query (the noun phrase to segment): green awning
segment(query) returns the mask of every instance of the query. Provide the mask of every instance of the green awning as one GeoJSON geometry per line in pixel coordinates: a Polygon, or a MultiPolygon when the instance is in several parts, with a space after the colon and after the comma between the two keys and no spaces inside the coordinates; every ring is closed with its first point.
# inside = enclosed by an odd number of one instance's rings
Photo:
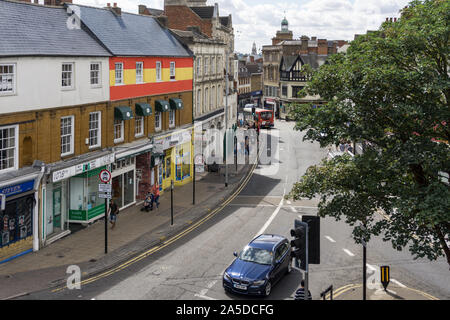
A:
{"type": "Polygon", "coordinates": [[[128,120],[133,119],[133,113],[131,108],[127,106],[118,106],[120,107],[115,107],[114,118],[120,120],[128,120]]]}
{"type": "Polygon", "coordinates": [[[172,110],[179,110],[183,109],[184,105],[182,100],[181,99],[177,99],[173,98],[169,100],[170,102],[170,106],[172,110]]]}
{"type": "Polygon", "coordinates": [[[156,100],[155,103],[155,107],[156,111],[161,112],[168,112],[170,108],[169,102],[168,102],[164,100],[156,100]]]}
{"type": "Polygon", "coordinates": [[[136,115],[144,117],[147,116],[151,116],[152,114],[152,109],[150,105],[145,103],[136,103],[135,107],[136,113],[136,115]]]}

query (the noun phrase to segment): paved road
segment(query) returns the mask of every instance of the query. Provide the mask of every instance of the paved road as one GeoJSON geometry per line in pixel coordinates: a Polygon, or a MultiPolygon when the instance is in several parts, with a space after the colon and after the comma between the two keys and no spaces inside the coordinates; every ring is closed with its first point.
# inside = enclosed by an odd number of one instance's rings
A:
{"type": "MultiPolygon", "coordinates": [[[[202,299],[252,299],[245,297],[230,295],[224,292],[221,284],[223,271],[234,259],[233,252],[241,250],[252,238],[262,233],[271,233],[283,235],[289,238],[294,219],[305,214],[316,214],[317,200],[308,200],[289,202],[282,197],[289,192],[294,182],[298,180],[310,165],[318,163],[328,153],[316,144],[302,141],[303,134],[293,131],[293,123],[277,122],[277,129],[263,132],[268,142],[277,142],[279,137],[279,154],[274,155],[280,161],[279,168],[275,165],[259,165],[248,184],[234,200],[216,216],[172,245],[110,276],[83,286],[81,290],[66,290],[56,293],[42,292],[24,298],[27,299],[132,299],[172,300],[185,299],[189,300],[202,299]]],[[[314,299],[319,299],[320,292],[332,284],[335,288],[362,282],[362,248],[351,239],[351,228],[341,221],[327,218],[321,221],[321,264],[310,266],[310,288],[314,299]]],[[[391,276],[396,284],[422,290],[440,299],[450,299],[450,280],[448,267],[444,259],[431,263],[425,260],[414,261],[408,251],[399,253],[378,238],[368,244],[368,270],[375,275],[374,271],[381,265],[391,265],[391,276]]],[[[292,299],[295,291],[299,286],[303,274],[295,270],[273,288],[270,299],[292,299]]],[[[271,151],[276,150],[276,146],[272,146],[271,151]]]]}

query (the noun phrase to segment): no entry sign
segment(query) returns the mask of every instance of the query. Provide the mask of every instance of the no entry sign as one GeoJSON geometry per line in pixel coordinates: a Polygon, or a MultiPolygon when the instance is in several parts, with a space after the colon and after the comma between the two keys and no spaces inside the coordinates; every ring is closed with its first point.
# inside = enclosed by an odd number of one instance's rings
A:
{"type": "Polygon", "coordinates": [[[99,175],[101,182],[105,183],[109,183],[111,180],[112,176],[110,171],[106,170],[102,170],[99,175]]]}

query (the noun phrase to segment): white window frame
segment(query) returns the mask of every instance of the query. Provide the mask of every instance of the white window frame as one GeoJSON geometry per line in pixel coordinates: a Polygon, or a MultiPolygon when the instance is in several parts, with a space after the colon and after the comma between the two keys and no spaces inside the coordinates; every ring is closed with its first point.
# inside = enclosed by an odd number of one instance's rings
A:
{"type": "Polygon", "coordinates": [[[75,63],[73,62],[64,62],[62,63],[61,76],[61,86],[62,90],[73,90],[75,87],[75,63]],[[69,73],[70,74],[70,78],[69,78],[71,83],[70,86],[65,86],[63,85],[64,79],[64,75],[65,73],[69,73]],[[64,69],[65,66],[71,66],[71,71],[67,71],[65,70],[64,69]]]}
{"type": "Polygon", "coordinates": [[[102,66],[101,62],[91,62],[90,65],[90,84],[92,88],[97,88],[102,87],[102,66]],[[94,73],[97,72],[97,83],[92,83],[93,79],[95,79],[95,77],[93,77],[93,73],[94,73]],[[93,65],[97,65],[98,66],[98,70],[94,70],[92,69],[93,65]]]}
{"type": "Polygon", "coordinates": [[[199,57],[197,59],[197,77],[201,77],[202,73],[202,59],[203,58],[199,57]]]}
{"type": "Polygon", "coordinates": [[[156,80],[157,82],[161,82],[162,80],[162,65],[161,61],[157,61],[156,64],[156,80]]]}
{"type": "Polygon", "coordinates": [[[7,130],[14,129],[14,146],[3,149],[0,149],[0,151],[3,150],[9,150],[13,149],[14,155],[13,160],[14,158],[14,166],[3,169],[0,169],[0,173],[3,173],[16,170],[18,169],[19,156],[18,151],[19,153],[19,142],[18,144],[19,138],[19,127],[18,125],[14,125],[12,126],[2,126],[1,125],[0,130],[7,130]]]}
{"type": "Polygon", "coordinates": [[[211,74],[214,75],[216,74],[216,61],[215,57],[212,57],[211,60],[211,74]]]}
{"type": "Polygon", "coordinates": [[[202,114],[202,107],[201,109],[202,105],[201,103],[202,99],[202,90],[200,89],[198,89],[197,94],[197,115],[200,114],[202,114]]]}
{"type": "Polygon", "coordinates": [[[144,134],[144,117],[142,116],[136,116],[135,119],[135,137],[142,137],[144,134]],[[137,130],[140,129],[139,131],[137,130]]]}
{"type": "Polygon", "coordinates": [[[12,77],[12,81],[11,86],[12,86],[12,90],[6,91],[0,91],[0,97],[1,96],[11,95],[15,95],[16,93],[16,82],[17,80],[16,63],[0,63],[0,68],[7,67],[12,67],[13,69],[12,75],[11,73],[0,74],[0,90],[3,86],[7,87],[7,83],[6,85],[7,80],[5,79],[12,77]]]}
{"type": "Polygon", "coordinates": [[[161,131],[162,129],[162,112],[155,112],[155,131],[161,131]]]}
{"type": "Polygon", "coordinates": [[[136,62],[136,84],[140,84],[144,83],[144,63],[142,62],[136,62]],[[140,74],[138,74],[138,70],[140,70],[140,74]],[[138,68],[139,67],[141,68],[138,68]]]}
{"type": "Polygon", "coordinates": [[[172,128],[176,126],[176,110],[172,110],[172,108],[169,112],[169,128],[172,128]]]}
{"type": "Polygon", "coordinates": [[[170,79],[171,81],[175,81],[176,79],[176,62],[172,61],[171,63],[170,61],[170,79]]]}
{"type": "Polygon", "coordinates": [[[124,83],[124,64],[121,62],[117,63],[115,63],[115,85],[123,85],[124,83]],[[118,68],[119,67],[121,68],[118,68]]]}
{"type": "Polygon", "coordinates": [[[101,111],[97,111],[95,112],[91,112],[89,115],[89,149],[93,149],[96,148],[101,147],[101,111]],[[96,114],[98,118],[97,119],[97,127],[96,129],[92,129],[91,126],[92,121],[91,120],[91,115],[93,115],[96,114]],[[91,132],[96,132],[97,138],[97,144],[94,145],[90,143],[92,142],[91,136],[91,132]]]}
{"type": "MultiPolygon", "coordinates": [[[[61,157],[69,156],[74,154],[74,137],[75,118],[72,114],[71,116],[67,116],[63,117],[60,118],[60,138],[61,144],[60,142],[61,152],[61,157]],[[62,128],[63,130],[63,121],[67,119],[70,119],[71,126],[70,129],[70,133],[66,134],[63,135],[62,128]],[[70,137],[69,150],[65,152],[63,152],[63,140],[64,137],[70,137]]],[[[68,145],[66,144],[64,144],[64,145],[68,145]]]]}
{"type": "Polygon", "coordinates": [[[114,143],[119,143],[124,141],[124,120],[120,120],[116,119],[114,121],[114,133],[113,131],[114,137],[114,143]],[[120,128],[120,137],[116,138],[117,134],[116,133],[117,128],[120,128]],[[117,122],[120,121],[120,123],[117,122]]]}
{"type": "Polygon", "coordinates": [[[209,75],[209,58],[207,57],[205,57],[204,68],[204,74],[205,76],[209,75]]]}

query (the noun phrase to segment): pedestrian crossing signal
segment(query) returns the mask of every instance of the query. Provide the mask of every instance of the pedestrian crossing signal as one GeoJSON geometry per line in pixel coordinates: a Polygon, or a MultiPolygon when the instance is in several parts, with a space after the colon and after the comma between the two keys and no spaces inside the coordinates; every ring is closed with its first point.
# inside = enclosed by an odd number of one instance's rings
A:
{"type": "Polygon", "coordinates": [[[388,266],[383,266],[379,269],[381,269],[381,282],[385,290],[386,291],[390,281],[390,267],[388,266]]]}

